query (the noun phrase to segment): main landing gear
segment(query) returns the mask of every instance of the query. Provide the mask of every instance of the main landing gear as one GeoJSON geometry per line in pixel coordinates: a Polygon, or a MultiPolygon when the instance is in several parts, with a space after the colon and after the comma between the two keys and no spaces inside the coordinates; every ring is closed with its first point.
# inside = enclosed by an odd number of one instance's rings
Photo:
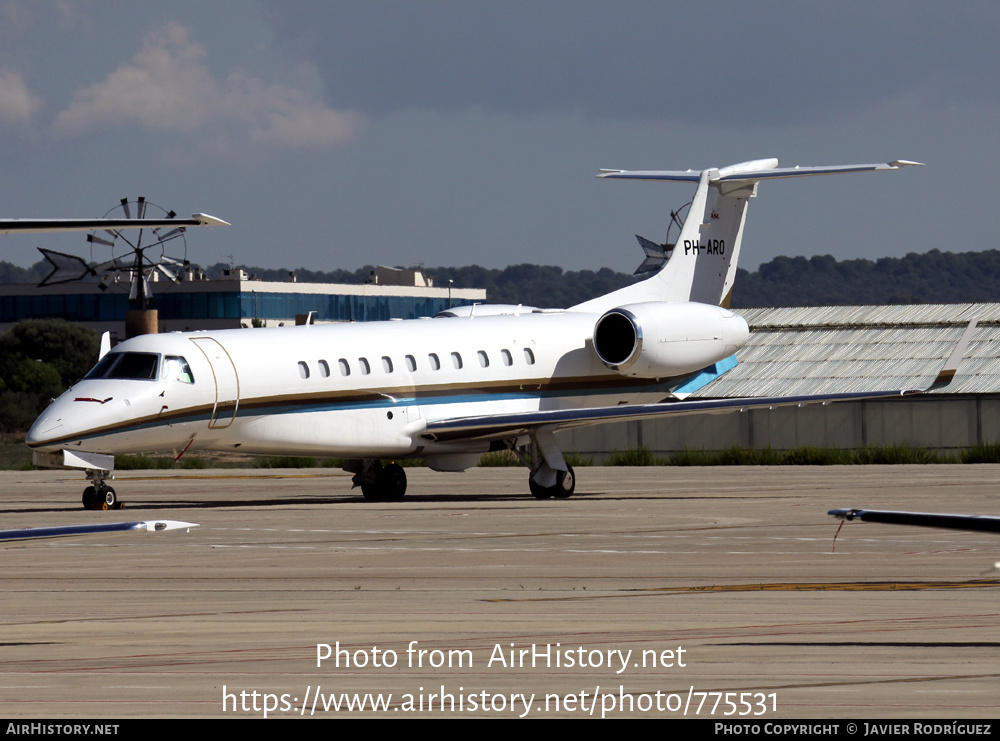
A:
{"type": "Polygon", "coordinates": [[[551,432],[540,431],[531,436],[531,443],[528,447],[527,454],[517,445],[518,439],[505,440],[507,447],[530,472],[528,483],[530,492],[536,499],[561,498],[570,498],[575,490],[575,471],[564,459],[556,444],[551,432]]]}
{"type": "Polygon", "coordinates": [[[106,484],[106,480],[110,475],[110,471],[104,470],[86,469],[87,478],[91,481],[91,485],[84,489],[82,500],[83,507],[88,510],[115,510],[124,508],[122,502],[118,499],[114,488],[106,484]]]}
{"type": "Polygon", "coordinates": [[[529,488],[532,495],[538,499],[547,499],[551,497],[560,498],[568,498],[572,496],[575,490],[575,474],[573,468],[567,464],[568,471],[556,471],[556,484],[546,487],[538,484],[533,477],[529,477],[529,488]]]}
{"type": "Polygon", "coordinates": [[[401,500],[405,494],[407,485],[406,473],[402,466],[397,463],[393,463],[383,466],[379,460],[365,460],[363,461],[349,461],[345,469],[354,472],[353,482],[355,486],[360,486],[365,499],[373,501],[401,500]]]}

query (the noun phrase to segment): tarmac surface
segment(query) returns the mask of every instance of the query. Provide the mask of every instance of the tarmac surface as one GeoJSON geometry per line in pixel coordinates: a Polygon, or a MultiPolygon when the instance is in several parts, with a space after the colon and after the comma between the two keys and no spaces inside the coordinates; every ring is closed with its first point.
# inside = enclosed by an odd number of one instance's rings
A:
{"type": "Polygon", "coordinates": [[[1,548],[3,598],[0,646],[0,716],[12,719],[284,716],[477,717],[622,716],[727,718],[764,722],[780,718],[978,718],[994,716],[1000,701],[1000,539],[993,535],[862,523],[845,523],[833,547],[838,524],[826,510],[847,506],[998,515],[998,465],[918,466],[682,468],[579,468],[573,499],[535,501],[528,496],[524,469],[477,469],[461,475],[408,468],[409,492],[401,502],[368,503],[351,489],[349,475],[333,470],[123,472],[114,484],[127,509],[90,513],[79,507],[83,475],[69,471],[0,472],[2,528],[153,519],[182,520],[201,524],[189,532],[115,534],[22,543],[1,548]]]}

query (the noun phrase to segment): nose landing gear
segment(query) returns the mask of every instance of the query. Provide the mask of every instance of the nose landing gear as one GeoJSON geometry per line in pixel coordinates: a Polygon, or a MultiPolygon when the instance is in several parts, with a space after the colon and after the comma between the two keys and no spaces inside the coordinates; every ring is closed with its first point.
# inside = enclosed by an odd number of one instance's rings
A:
{"type": "Polygon", "coordinates": [[[85,472],[92,485],[84,489],[82,500],[83,507],[88,510],[117,510],[123,508],[123,504],[117,497],[115,490],[106,484],[106,478],[110,476],[110,471],[89,469],[85,472]]]}

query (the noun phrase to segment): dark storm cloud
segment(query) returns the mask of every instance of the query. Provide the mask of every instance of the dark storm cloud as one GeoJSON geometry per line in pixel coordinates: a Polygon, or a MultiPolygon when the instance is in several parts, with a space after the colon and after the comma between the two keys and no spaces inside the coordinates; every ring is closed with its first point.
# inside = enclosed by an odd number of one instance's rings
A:
{"type": "Polygon", "coordinates": [[[908,96],[945,101],[996,101],[1000,84],[994,72],[1000,59],[995,42],[1000,6],[984,3],[798,3],[530,2],[474,3],[450,0],[427,3],[377,2],[332,4],[323,0],[263,4],[279,46],[292,56],[315,63],[326,85],[329,102],[383,115],[411,107],[449,111],[468,109],[510,114],[575,112],[589,117],[707,122],[733,119],[747,123],[807,122],[864,108],[881,99],[908,96]]]}

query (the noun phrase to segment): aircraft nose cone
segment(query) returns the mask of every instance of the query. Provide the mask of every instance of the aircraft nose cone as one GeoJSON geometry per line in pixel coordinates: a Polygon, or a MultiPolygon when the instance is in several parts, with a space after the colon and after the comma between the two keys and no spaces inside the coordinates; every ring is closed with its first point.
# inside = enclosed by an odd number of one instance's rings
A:
{"type": "Polygon", "coordinates": [[[45,441],[54,437],[63,429],[63,423],[61,417],[50,413],[44,413],[33,423],[26,436],[26,444],[32,447],[37,447],[45,441]]]}

